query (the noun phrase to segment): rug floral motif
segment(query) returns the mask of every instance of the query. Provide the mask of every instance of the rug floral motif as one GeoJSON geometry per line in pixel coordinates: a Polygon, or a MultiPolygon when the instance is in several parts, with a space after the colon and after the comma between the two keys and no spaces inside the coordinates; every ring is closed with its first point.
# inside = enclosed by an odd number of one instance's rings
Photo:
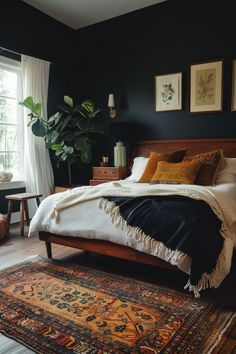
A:
{"type": "Polygon", "coordinates": [[[236,344],[235,340],[228,341],[224,333],[234,316],[232,312],[220,310],[216,305],[193,298],[192,294],[185,293],[160,286],[154,285],[76,265],[38,258],[9,268],[0,274],[0,331],[6,335],[22,343],[38,353],[46,354],[55,353],[118,353],[206,353],[212,350],[215,345],[214,353],[222,352],[227,346],[236,351],[236,344]]]}

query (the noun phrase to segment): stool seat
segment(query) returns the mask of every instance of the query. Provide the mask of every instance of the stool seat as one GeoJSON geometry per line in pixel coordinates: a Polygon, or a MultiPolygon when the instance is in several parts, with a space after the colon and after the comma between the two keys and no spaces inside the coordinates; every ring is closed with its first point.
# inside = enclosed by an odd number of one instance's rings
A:
{"type": "Polygon", "coordinates": [[[18,201],[31,199],[36,198],[42,197],[42,194],[25,193],[20,193],[18,194],[7,195],[4,197],[8,200],[18,200],[18,201]]]}
{"type": "Polygon", "coordinates": [[[16,200],[20,202],[20,218],[21,236],[24,236],[24,215],[25,213],[27,225],[29,226],[30,220],[29,221],[28,202],[26,202],[30,199],[36,199],[37,206],[41,205],[40,204],[40,199],[38,198],[42,197],[42,194],[26,193],[17,193],[19,194],[6,195],[5,197],[8,201],[8,215],[7,213],[8,226],[7,235],[9,232],[10,223],[11,219],[11,216],[13,204],[16,200]]]}

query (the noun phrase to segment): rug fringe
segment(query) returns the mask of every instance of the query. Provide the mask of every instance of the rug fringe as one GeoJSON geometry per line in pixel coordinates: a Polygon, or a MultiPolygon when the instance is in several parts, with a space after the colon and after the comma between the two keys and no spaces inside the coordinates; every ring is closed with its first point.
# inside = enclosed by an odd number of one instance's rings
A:
{"type": "MultiPolygon", "coordinates": [[[[109,215],[113,224],[118,228],[126,232],[134,241],[142,243],[145,247],[146,251],[176,266],[181,270],[190,275],[191,265],[191,257],[179,250],[172,250],[165,246],[162,242],[154,240],[154,239],[147,235],[139,228],[128,225],[126,220],[121,216],[119,207],[114,203],[104,198],[100,198],[98,204],[99,208],[109,215]]],[[[217,263],[212,273],[204,273],[196,285],[191,285],[190,279],[185,286],[184,289],[189,289],[190,292],[193,292],[196,298],[200,298],[200,291],[207,288],[217,288],[228,274],[230,270],[230,264],[228,264],[227,259],[229,259],[229,253],[231,248],[232,239],[224,239],[224,244],[221,252],[218,258],[217,263]]]]}

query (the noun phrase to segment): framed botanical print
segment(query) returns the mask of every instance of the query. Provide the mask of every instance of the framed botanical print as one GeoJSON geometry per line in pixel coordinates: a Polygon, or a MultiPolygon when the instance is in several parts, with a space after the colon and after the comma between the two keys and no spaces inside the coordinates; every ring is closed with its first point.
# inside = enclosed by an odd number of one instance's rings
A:
{"type": "Polygon", "coordinates": [[[194,64],[190,65],[190,113],[198,113],[213,112],[222,111],[222,99],[223,91],[222,87],[223,65],[223,61],[212,61],[204,63],[194,64]]]}
{"type": "Polygon", "coordinates": [[[155,76],[155,111],[158,112],[173,111],[177,111],[182,109],[182,72],[178,73],[174,73],[163,75],[155,76]]]}
{"type": "Polygon", "coordinates": [[[231,111],[236,111],[236,60],[233,60],[233,67],[232,84],[232,90],[231,107],[231,111]]]}

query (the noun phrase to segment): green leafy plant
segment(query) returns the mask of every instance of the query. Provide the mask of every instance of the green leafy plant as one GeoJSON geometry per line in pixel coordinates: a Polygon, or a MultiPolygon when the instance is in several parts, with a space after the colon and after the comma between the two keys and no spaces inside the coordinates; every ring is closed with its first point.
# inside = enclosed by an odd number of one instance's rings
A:
{"type": "Polygon", "coordinates": [[[59,111],[52,116],[46,121],[42,116],[42,105],[33,101],[33,97],[29,96],[24,101],[19,103],[21,105],[29,109],[31,111],[28,115],[30,119],[28,125],[31,129],[34,135],[44,138],[47,148],[53,150],[58,161],[68,162],[69,182],[71,186],[71,164],[76,162],[91,163],[92,159],[92,146],[95,142],[94,137],[97,134],[102,134],[103,132],[100,127],[96,124],[95,117],[101,112],[101,108],[96,108],[93,101],[89,100],[86,100],[80,104],[74,105],[73,99],[68,96],[64,96],[64,104],[59,106],[58,105],[59,111]]]}

